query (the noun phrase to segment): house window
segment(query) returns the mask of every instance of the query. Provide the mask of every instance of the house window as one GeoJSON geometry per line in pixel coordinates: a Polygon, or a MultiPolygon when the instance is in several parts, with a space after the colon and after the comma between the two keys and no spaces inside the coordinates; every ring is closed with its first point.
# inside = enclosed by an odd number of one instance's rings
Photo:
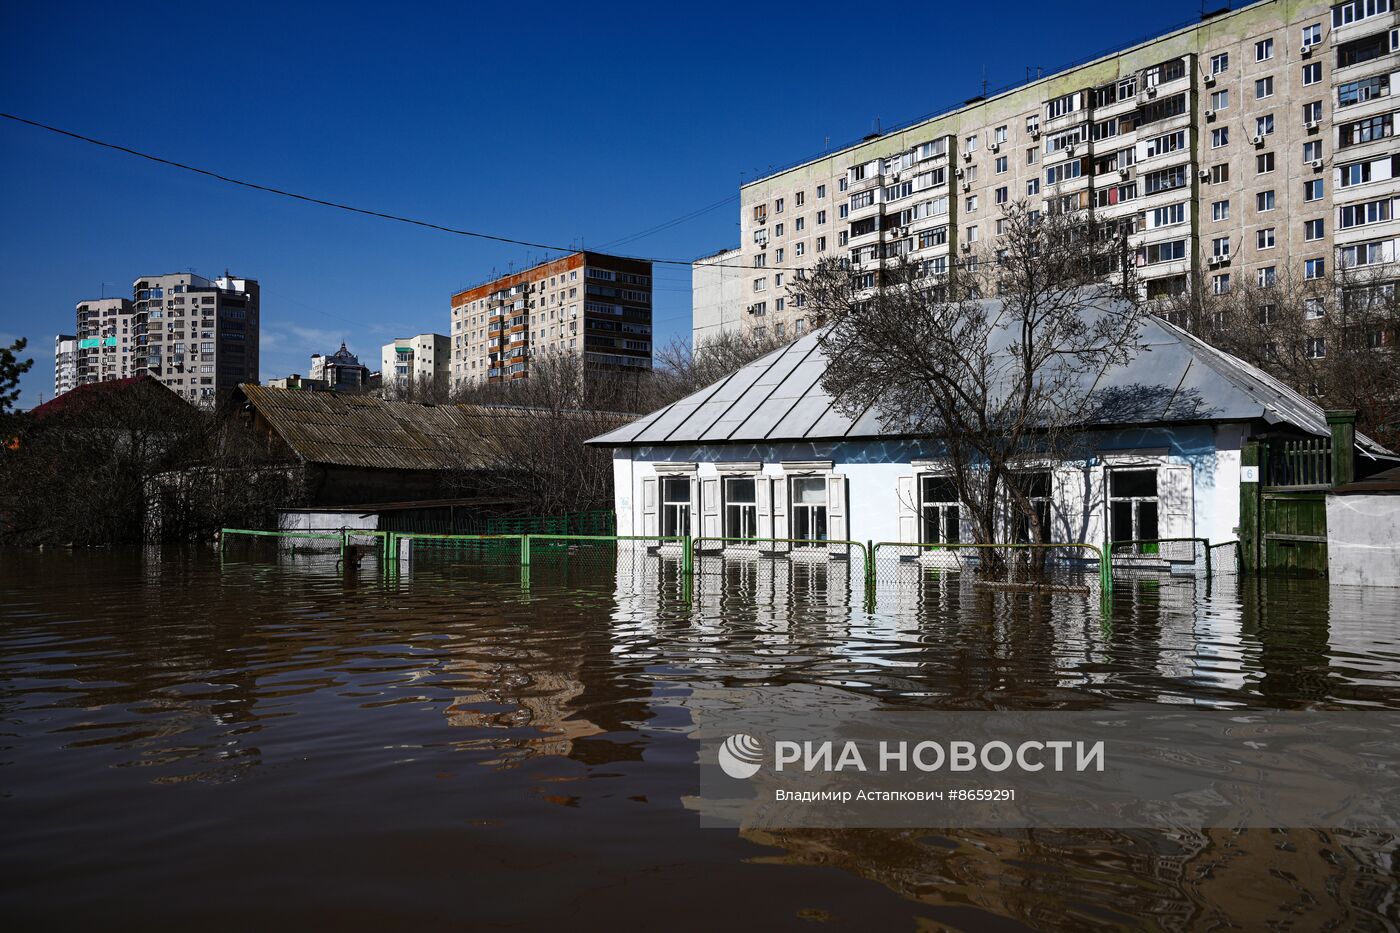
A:
{"type": "Polygon", "coordinates": [[[795,477],[790,481],[791,493],[791,530],[793,538],[799,540],[827,540],[827,483],[824,477],[795,477]]]}
{"type": "Polygon", "coordinates": [[[690,534],[691,522],[691,481],[689,477],[663,477],[661,480],[662,536],[685,536],[690,534]]]}
{"type": "Polygon", "coordinates": [[[757,534],[757,514],[756,481],[753,477],[728,477],[723,480],[724,514],[723,536],[733,538],[754,538],[757,534]]]}
{"type": "Polygon", "coordinates": [[[1326,357],[1325,338],[1321,337],[1311,337],[1306,341],[1307,356],[1312,359],[1322,359],[1326,357]]]}
{"type": "Polygon", "coordinates": [[[926,543],[960,542],[960,524],[959,501],[953,481],[947,477],[924,475],[920,477],[920,541],[926,543]]]}
{"type": "MultiPolygon", "coordinates": [[[[1159,537],[1157,473],[1156,469],[1117,469],[1109,471],[1110,531],[1112,542],[1137,542],[1154,541],[1159,537]]],[[[1159,554],[1159,544],[1135,544],[1132,553],[1145,554],[1159,554]]]]}
{"type": "MultiPolygon", "coordinates": [[[[1050,537],[1050,477],[1048,473],[1041,472],[1020,476],[1017,481],[1029,499],[1031,507],[1036,516],[1040,534],[1039,541],[1048,541],[1050,537]]],[[[1033,540],[1029,518],[1016,508],[1010,508],[1009,525],[1012,543],[1027,543],[1033,540]]]]}

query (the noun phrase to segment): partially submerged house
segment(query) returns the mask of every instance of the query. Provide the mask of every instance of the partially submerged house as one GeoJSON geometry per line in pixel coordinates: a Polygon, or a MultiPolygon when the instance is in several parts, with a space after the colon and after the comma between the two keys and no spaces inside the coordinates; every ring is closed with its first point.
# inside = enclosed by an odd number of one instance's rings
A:
{"type": "MultiPolygon", "coordinates": [[[[618,534],[923,542],[970,540],[936,437],[903,429],[873,407],[853,418],[839,410],[821,384],[826,365],[820,329],[683,399],[589,442],[613,449],[618,534]]],[[[1230,542],[1239,536],[1242,480],[1258,479],[1241,465],[1247,440],[1262,436],[1329,437],[1331,430],[1325,412],[1265,373],[1156,318],[1148,317],[1134,359],[1086,377],[1094,414],[1082,425],[1078,456],[1070,461],[1027,464],[1026,471],[1041,474],[1036,484],[1053,541],[1101,544],[1110,541],[1198,537],[1230,542]]],[[[1375,469],[1390,452],[1358,434],[1347,452],[1367,465],[1357,476],[1375,469]]],[[[1016,537],[1009,518],[1002,541],[1016,537]]]]}

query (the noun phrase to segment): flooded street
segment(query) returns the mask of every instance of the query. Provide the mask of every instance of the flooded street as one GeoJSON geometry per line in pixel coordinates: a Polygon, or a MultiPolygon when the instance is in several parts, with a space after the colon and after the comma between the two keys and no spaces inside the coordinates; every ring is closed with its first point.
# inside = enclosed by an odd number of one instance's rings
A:
{"type": "Polygon", "coordinates": [[[770,833],[702,829],[686,799],[698,791],[688,698],[695,691],[795,685],[904,709],[1095,709],[1142,701],[1217,707],[1400,709],[1400,591],[1359,591],[1280,579],[1255,587],[1228,581],[1123,582],[1108,620],[1091,600],[927,587],[881,597],[873,612],[847,600],[841,582],[823,567],[795,568],[783,581],[711,578],[691,605],[666,571],[626,573],[600,562],[564,567],[540,560],[524,588],[517,568],[428,559],[387,581],[371,566],[345,575],[325,556],[220,561],[211,552],[6,553],[0,560],[0,904],[10,930],[80,927],[307,928],[614,926],[785,929],[809,921],[835,928],[999,930],[1121,928],[1198,929],[1287,923],[1298,929],[1383,929],[1396,922],[1397,841],[1393,836],[1327,832],[811,830],[770,833]]]}

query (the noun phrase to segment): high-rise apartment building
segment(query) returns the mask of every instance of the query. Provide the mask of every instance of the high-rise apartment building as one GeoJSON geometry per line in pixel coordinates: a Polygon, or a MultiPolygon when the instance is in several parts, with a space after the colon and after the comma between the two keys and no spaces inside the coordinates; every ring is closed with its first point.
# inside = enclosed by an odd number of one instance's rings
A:
{"type": "Polygon", "coordinates": [[[448,336],[431,333],[404,338],[397,338],[381,347],[381,385],[400,388],[425,381],[447,385],[452,363],[451,340],[448,336]]]}
{"type": "Polygon", "coordinates": [[[124,298],[104,298],[80,301],[76,307],[76,335],[78,339],[77,380],[79,385],[127,378],[132,375],[132,358],[133,338],[131,329],[133,308],[131,301],[124,298]]]}
{"type": "Polygon", "coordinates": [[[452,376],[454,383],[471,380],[504,381],[528,377],[531,360],[551,353],[580,356],[588,370],[647,370],[652,366],[652,273],[651,262],[581,251],[469,288],[452,296],[452,376]]]}
{"type": "Polygon", "coordinates": [[[216,398],[245,382],[256,383],[259,377],[260,291],[258,281],[228,275],[212,280],[189,272],[139,278],[133,283],[131,375],[150,374],[187,400],[201,404],[213,404],[216,398]]]}
{"type": "Polygon", "coordinates": [[[1336,4],[1290,0],[1267,0],[1208,16],[1198,24],[889,133],[746,184],[741,189],[744,330],[765,329],[791,336],[810,326],[809,313],[789,290],[794,271],[827,257],[845,257],[873,285],[883,263],[906,255],[936,274],[972,257],[998,235],[999,205],[1025,198],[1035,210],[1088,209],[1130,231],[1141,287],[1148,298],[1180,292],[1194,280],[1220,293],[1242,282],[1321,278],[1339,269],[1394,268],[1400,229],[1400,161],[1395,136],[1400,68],[1400,18],[1392,0],[1351,0],[1336,4]]]}
{"type": "Polygon", "coordinates": [[[748,274],[742,250],[738,248],[730,248],[695,260],[692,264],[692,346],[697,348],[708,340],[728,332],[735,332],[741,329],[743,317],[745,287],[748,274]]]}
{"type": "Polygon", "coordinates": [[[347,346],[344,340],[338,350],[330,355],[312,354],[309,375],[311,380],[325,383],[326,387],[333,390],[360,390],[370,386],[371,372],[347,346]]]}
{"type": "Polygon", "coordinates": [[[55,397],[73,389],[78,383],[78,338],[74,335],[55,335],[54,356],[55,368],[54,391],[55,397]]]}

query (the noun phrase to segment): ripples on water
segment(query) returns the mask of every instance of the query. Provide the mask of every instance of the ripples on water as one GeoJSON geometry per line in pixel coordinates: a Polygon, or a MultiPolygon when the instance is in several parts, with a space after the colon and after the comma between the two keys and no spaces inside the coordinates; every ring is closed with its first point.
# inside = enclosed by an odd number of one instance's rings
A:
{"type": "Polygon", "coordinates": [[[0,554],[0,907],[25,928],[86,925],[206,927],[601,925],[787,927],[802,919],[858,927],[1068,930],[1104,926],[1180,929],[1277,924],[1301,929],[1385,927],[1395,916],[1396,839],[1330,832],[808,831],[749,833],[703,830],[681,801],[697,789],[686,697],[693,689],[804,683],[910,709],[1096,708],[1143,700],[1219,707],[1400,708],[1400,591],[1357,591],[1292,580],[1262,584],[1138,581],[1118,587],[1111,620],[1080,597],[992,593],[930,580],[880,596],[874,612],[862,610],[838,570],[796,566],[778,576],[740,565],[703,580],[694,607],[683,600],[674,566],[537,563],[524,590],[517,568],[428,559],[386,582],[371,565],[347,576],[325,557],[251,554],[222,566],[206,553],[0,554]]]}

